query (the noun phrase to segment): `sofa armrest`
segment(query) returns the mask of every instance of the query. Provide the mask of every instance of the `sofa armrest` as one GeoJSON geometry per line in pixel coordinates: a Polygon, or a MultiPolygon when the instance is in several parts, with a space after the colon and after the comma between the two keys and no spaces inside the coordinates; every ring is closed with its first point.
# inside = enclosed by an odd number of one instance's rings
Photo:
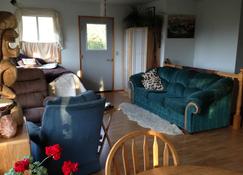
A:
{"type": "Polygon", "coordinates": [[[134,91],[135,87],[143,87],[142,81],[142,77],[143,73],[140,73],[132,75],[129,79],[129,86],[131,90],[130,93],[131,102],[134,103],[134,91]]]}
{"type": "Polygon", "coordinates": [[[187,97],[187,107],[188,111],[190,109],[191,112],[195,114],[200,113],[200,112],[205,110],[212,102],[216,100],[215,96],[215,92],[214,91],[204,90],[206,91],[202,91],[196,92],[191,95],[187,97]]]}
{"type": "Polygon", "coordinates": [[[142,80],[143,79],[142,76],[144,73],[140,73],[132,75],[129,79],[129,83],[133,83],[131,84],[135,87],[143,87],[142,80]]]}
{"type": "Polygon", "coordinates": [[[210,105],[215,99],[214,96],[214,92],[212,91],[199,91],[194,93],[188,97],[187,98],[187,104],[185,109],[184,124],[184,129],[187,130],[188,130],[188,125],[190,125],[190,120],[191,114],[198,114],[207,109],[210,105]]]}
{"type": "Polygon", "coordinates": [[[215,93],[215,98],[219,99],[220,98],[223,96],[227,95],[228,94],[231,92],[232,92],[233,88],[233,83],[234,83],[232,79],[228,78],[223,78],[219,80],[210,86],[209,86],[207,90],[214,91],[215,93]]]}
{"type": "Polygon", "coordinates": [[[222,78],[210,86],[205,90],[199,91],[194,93],[187,97],[187,103],[188,108],[195,108],[190,110],[194,111],[192,112],[198,111],[195,113],[199,113],[202,111],[206,110],[210,104],[229,94],[231,91],[232,93],[233,85],[233,80],[232,80],[229,78],[222,78]]]}

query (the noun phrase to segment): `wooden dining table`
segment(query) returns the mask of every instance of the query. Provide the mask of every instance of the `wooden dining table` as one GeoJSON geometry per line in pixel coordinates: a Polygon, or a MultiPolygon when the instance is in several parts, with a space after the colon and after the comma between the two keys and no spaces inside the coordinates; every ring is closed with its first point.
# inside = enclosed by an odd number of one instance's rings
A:
{"type": "Polygon", "coordinates": [[[187,165],[183,166],[176,166],[162,167],[156,168],[146,171],[137,174],[140,175],[243,175],[243,173],[236,172],[219,168],[210,167],[204,166],[194,166],[187,165]]]}

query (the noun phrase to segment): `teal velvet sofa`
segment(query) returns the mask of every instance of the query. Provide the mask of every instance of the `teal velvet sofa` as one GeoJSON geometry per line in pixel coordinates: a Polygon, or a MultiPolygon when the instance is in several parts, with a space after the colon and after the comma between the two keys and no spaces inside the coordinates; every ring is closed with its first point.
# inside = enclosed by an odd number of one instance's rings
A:
{"type": "Polygon", "coordinates": [[[168,67],[157,67],[157,72],[161,80],[165,87],[164,91],[152,91],[144,89],[142,82],[142,73],[136,74],[131,76],[129,82],[131,90],[131,99],[133,103],[148,110],[169,121],[186,130],[187,132],[192,133],[218,128],[225,127],[230,124],[231,109],[233,86],[233,80],[229,78],[225,78],[214,74],[203,73],[193,70],[168,67]]]}

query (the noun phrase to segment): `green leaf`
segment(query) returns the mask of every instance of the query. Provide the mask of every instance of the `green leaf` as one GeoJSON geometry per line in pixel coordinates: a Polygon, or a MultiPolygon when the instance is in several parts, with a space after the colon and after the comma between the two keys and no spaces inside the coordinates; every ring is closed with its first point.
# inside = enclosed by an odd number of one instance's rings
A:
{"type": "Polygon", "coordinates": [[[21,175],[23,173],[16,173],[12,167],[9,171],[4,174],[5,175],[21,175]]]}

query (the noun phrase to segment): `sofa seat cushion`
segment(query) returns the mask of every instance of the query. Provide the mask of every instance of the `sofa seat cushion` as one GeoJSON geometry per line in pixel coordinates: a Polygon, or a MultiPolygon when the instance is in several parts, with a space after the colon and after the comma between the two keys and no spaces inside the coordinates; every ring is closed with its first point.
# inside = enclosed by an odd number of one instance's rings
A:
{"type": "Polygon", "coordinates": [[[181,114],[184,114],[186,106],[187,105],[186,98],[176,97],[168,97],[164,99],[164,107],[168,108],[172,110],[181,114]]]}
{"type": "Polygon", "coordinates": [[[165,96],[166,98],[165,93],[161,92],[149,92],[147,95],[148,100],[150,101],[157,102],[163,104],[164,102],[165,96]]]}
{"type": "Polygon", "coordinates": [[[138,96],[142,98],[147,98],[148,94],[150,91],[145,89],[146,88],[140,87],[136,87],[135,90],[136,96],[138,96]]]}

